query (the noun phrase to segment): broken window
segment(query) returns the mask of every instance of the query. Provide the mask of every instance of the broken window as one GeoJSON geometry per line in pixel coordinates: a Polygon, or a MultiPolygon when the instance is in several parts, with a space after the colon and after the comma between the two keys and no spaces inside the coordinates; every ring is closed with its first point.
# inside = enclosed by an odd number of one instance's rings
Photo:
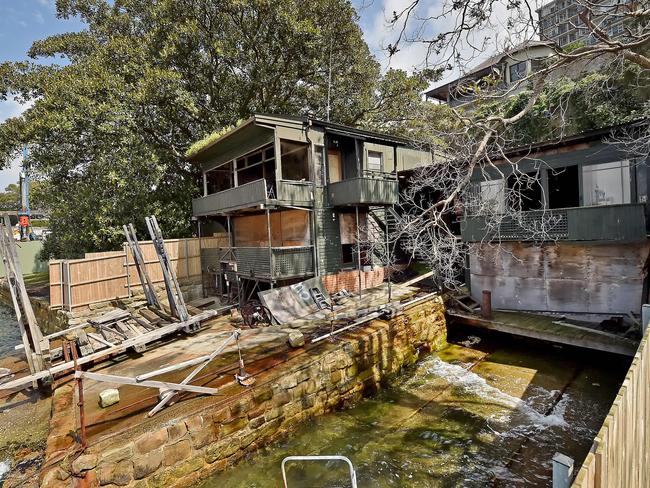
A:
{"type": "Polygon", "coordinates": [[[235,164],[237,171],[237,187],[263,178],[271,182],[275,180],[275,161],[273,147],[274,146],[270,145],[266,147],[252,152],[240,157],[235,160],[235,164]]]}
{"type": "Polygon", "coordinates": [[[308,154],[309,145],[305,143],[281,140],[281,161],[282,179],[286,180],[303,181],[310,181],[309,173],[308,154]]]}
{"type": "Polygon", "coordinates": [[[509,67],[510,77],[510,82],[512,83],[520,80],[524,78],[527,74],[527,61],[522,61],[509,67]]]}
{"type": "Polygon", "coordinates": [[[631,202],[631,191],[629,161],[625,160],[621,161],[583,166],[582,171],[583,181],[584,206],[622,204],[631,202]]]}
{"type": "Polygon", "coordinates": [[[382,172],[382,165],[383,153],[376,151],[368,151],[367,158],[368,171],[373,172],[382,172]]]}
{"type": "Polygon", "coordinates": [[[538,173],[513,173],[507,179],[507,187],[509,191],[508,196],[508,206],[516,211],[524,211],[537,210],[543,208],[543,195],[541,183],[538,173]]]}
{"type": "Polygon", "coordinates": [[[549,208],[551,209],[579,207],[579,179],[578,166],[569,166],[569,167],[550,169],[547,171],[548,177],[548,190],[549,208]]]}
{"type": "Polygon", "coordinates": [[[481,213],[489,213],[500,214],[504,213],[505,207],[505,190],[504,192],[505,183],[503,179],[496,180],[480,181],[480,201],[481,213]]]}
{"type": "Polygon", "coordinates": [[[233,168],[232,161],[226,164],[205,172],[206,187],[208,195],[226,190],[233,187],[233,168]]]}

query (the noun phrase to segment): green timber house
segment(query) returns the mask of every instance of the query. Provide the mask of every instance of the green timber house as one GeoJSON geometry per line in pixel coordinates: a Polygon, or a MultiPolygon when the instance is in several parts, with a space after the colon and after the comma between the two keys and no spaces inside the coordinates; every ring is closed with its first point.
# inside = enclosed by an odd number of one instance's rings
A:
{"type": "Polygon", "coordinates": [[[192,202],[193,214],[206,234],[215,224],[228,233],[229,245],[224,248],[203,251],[203,268],[211,272],[215,295],[230,295],[242,288],[247,295],[255,290],[286,285],[319,275],[330,292],[345,288],[351,291],[375,285],[384,280],[383,263],[373,254],[364,252],[354,243],[370,239],[382,242],[391,223],[389,208],[398,202],[398,174],[431,162],[431,152],[417,150],[409,140],[309,118],[256,114],[236,127],[216,137],[210,137],[187,157],[192,162],[201,166],[203,178],[203,195],[192,202]]]}
{"type": "Polygon", "coordinates": [[[474,298],[480,301],[483,289],[491,291],[493,307],[501,309],[599,315],[640,313],[641,305],[649,301],[650,231],[650,173],[646,154],[633,154],[624,145],[611,142],[643,133],[646,121],[637,123],[600,129],[557,140],[543,142],[505,152],[509,160],[495,161],[495,167],[475,172],[473,193],[501,219],[488,223],[485,216],[466,205],[461,230],[463,240],[470,244],[467,277],[474,298]],[[516,189],[521,195],[517,212],[506,212],[506,206],[514,204],[508,193],[519,184],[512,171],[515,162],[520,172],[536,177],[537,183],[516,189]]]}

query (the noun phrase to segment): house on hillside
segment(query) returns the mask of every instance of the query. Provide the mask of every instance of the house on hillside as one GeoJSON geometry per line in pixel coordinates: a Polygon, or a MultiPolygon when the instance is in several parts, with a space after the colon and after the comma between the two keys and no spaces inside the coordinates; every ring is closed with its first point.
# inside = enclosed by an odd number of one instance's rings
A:
{"type": "MultiPolygon", "coordinates": [[[[478,65],[462,76],[440,86],[434,88],[424,93],[427,99],[455,106],[470,103],[475,99],[477,90],[490,90],[496,94],[507,90],[514,83],[533,73],[541,67],[546,59],[554,54],[553,46],[550,42],[534,41],[527,41],[507,51],[491,57],[478,65]]],[[[512,95],[525,88],[521,86],[508,94],[512,95]]]]}
{"type": "Polygon", "coordinates": [[[639,313],[642,303],[648,303],[649,223],[648,195],[650,179],[646,159],[632,156],[607,140],[613,133],[632,130],[633,126],[597,130],[556,141],[545,142],[509,152],[508,158],[517,164],[519,171],[536,176],[540,184],[517,188],[521,195],[521,212],[505,213],[505,206],[512,201],[507,195],[517,183],[511,164],[504,161],[496,162],[504,176],[488,169],[489,178],[476,174],[474,184],[479,199],[493,209],[502,209],[503,219],[494,227],[486,226],[486,217],[467,208],[462,225],[462,238],[475,246],[469,258],[469,272],[472,297],[478,300],[483,290],[491,290],[494,308],[535,311],[589,314],[616,314],[639,313]],[[534,229],[547,229],[535,235],[534,229]]]}
{"type": "Polygon", "coordinates": [[[215,294],[232,294],[242,289],[247,297],[254,291],[290,284],[319,274],[330,292],[345,288],[351,291],[380,284],[384,278],[383,264],[374,256],[362,251],[355,243],[372,239],[381,243],[391,222],[389,209],[398,201],[398,176],[400,172],[431,162],[431,152],[416,149],[408,140],[308,118],[266,115],[256,115],[218,137],[210,137],[187,157],[194,163],[200,165],[203,176],[203,196],[193,200],[193,215],[199,220],[203,234],[213,232],[215,224],[229,233],[229,247],[203,251],[203,267],[212,274],[215,294]]]}

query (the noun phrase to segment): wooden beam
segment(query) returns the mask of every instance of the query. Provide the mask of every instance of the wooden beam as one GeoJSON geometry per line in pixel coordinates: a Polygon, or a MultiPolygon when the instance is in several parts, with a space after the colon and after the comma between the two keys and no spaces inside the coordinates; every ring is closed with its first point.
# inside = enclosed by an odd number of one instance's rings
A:
{"type": "MultiPolygon", "coordinates": [[[[168,335],[176,332],[188,326],[208,319],[218,315],[216,311],[208,310],[199,315],[192,317],[187,321],[167,325],[134,338],[126,340],[112,348],[105,349],[78,359],[77,363],[80,365],[92,362],[98,359],[114,354],[120,353],[125,351],[131,347],[138,345],[147,344],[168,335]]],[[[0,385],[0,390],[6,390],[24,387],[32,382],[32,381],[50,377],[56,374],[71,371],[74,367],[74,363],[70,361],[68,362],[59,364],[46,370],[5,383],[0,385]]]]}
{"type": "Polygon", "coordinates": [[[82,378],[96,381],[128,385],[154,388],[178,391],[185,391],[213,395],[217,394],[218,390],[215,388],[204,387],[187,384],[182,384],[158,381],[137,381],[135,378],[122,376],[80,371],[75,371],[75,378],[82,378]]]}
{"type": "Polygon", "coordinates": [[[202,363],[210,359],[210,355],[205,355],[196,358],[172,365],[161,368],[157,370],[146,373],[136,376],[136,380],[139,382],[146,380],[153,377],[159,376],[163,374],[192,366],[202,363]]]}

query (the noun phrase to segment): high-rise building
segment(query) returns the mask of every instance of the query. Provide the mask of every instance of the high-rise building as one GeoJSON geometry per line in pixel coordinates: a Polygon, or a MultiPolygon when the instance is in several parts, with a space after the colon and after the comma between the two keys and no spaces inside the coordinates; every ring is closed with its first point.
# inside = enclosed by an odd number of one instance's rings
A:
{"type": "MultiPolygon", "coordinates": [[[[554,0],[538,8],[540,39],[553,42],[562,47],[577,41],[581,41],[587,44],[592,44],[597,41],[579,17],[579,13],[585,8],[583,3],[576,0],[554,0]]],[[[628,2],[628,0],[597,0],[589,2],[592,6],[594,23],[604,32],[612,38],[617,38],[624,34],[624,19],[620,12],[620,7],[628,2]]]]}

